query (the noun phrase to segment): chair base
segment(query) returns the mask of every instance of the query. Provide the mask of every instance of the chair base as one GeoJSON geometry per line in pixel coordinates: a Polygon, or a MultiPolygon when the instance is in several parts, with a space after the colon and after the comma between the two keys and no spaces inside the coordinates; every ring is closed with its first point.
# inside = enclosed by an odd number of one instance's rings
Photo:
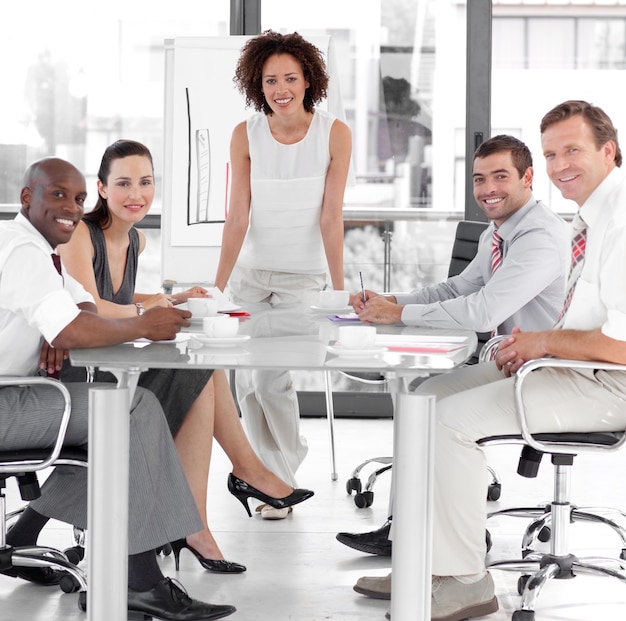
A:
{"type": "MultiPolygon", "coordinates": [[[[379,476],[392,468],[393,462],[393,457],[376,457],[363,461],[352,471],[351,478],[346,481],[346,490],[348,495],[351,495],[353,491],[356,492],[354,503],[359,508],[364,508],[369,507],[373,504],[374,496],[373,488],[379,476]],[[369,476],[364,490],[363,491],[360,475],[362,469],[371,463],[382,464],[383,468],[378,468],[369,476]]],[[[500,498],[502,486],[499,478],[495,470],[488,465],[487,467],[491,480],[487,489],[487,501],[496,501],[500,498]]]]}
{"type": "Polygon", "coordinates": [[[346,490],[349,496],[354,490],[356,493],[354,501],[357,508],[365,508],[371,506],[373,502],[374,496],[373,488],[379,475],[392,468],[393,457],[376,457],[367,460],[358,465],[353,471],[350,478],[346,483],[346,490]],[[384,465],[382,468],[378,468],[369,476],[364,491],[359,477],[362,469],[372,463],[384,465]]]}
{"type": "MultiPolygon", "coordinates": [[[[515,517],[534,518],[526,528],[522,540],[521,548],[523,559],[527,554],[534,553],[534,545],[536,541],[547,542],[551,539],[552,518],[551,505],[546,506],[510,508],[497,511],[488,514],[488,518],[505,515],[515,517]]],[[[617,522],[614,518],[626,520],[626,514],[618,509],[603,507],[578,507],[571,505],[569,509],[569,523],[582,522],[587,522],[603,524],[612,529],[620,539],[621,545],[620,559],[626,560],[626,527],[617,522]]]]}
{"type": "Polygon", "coordinates": [[[0,550],[0,569],[5,570],[18,567],[39,568],[48,567],[63,573],[60,583],[60,588],[67,593],[87,590],[87,581],[84,572],[69,561],[65,555],[56,549],[42,546],[21,546],[16,548],[6,546],[0,550]]]}
{"type": "Polygon", "coordinates": [[[614,577],[626,584],[626,561],[619,559],[600,557],[591,557],[579,558],[573,554],[561,556],[533,552],[526,555],[523,559],[498,561],[489,564],[489,569],[497,569],[523,572],[518,581],[518,593],[522,596],[521,607],[513,614],[512,621],[533,621],[535,609],[536,600],[546,583],[552,579],[571,579],[582,573],[614,577]],[[530,574],[525,572],[534,572],[530,574]]]}

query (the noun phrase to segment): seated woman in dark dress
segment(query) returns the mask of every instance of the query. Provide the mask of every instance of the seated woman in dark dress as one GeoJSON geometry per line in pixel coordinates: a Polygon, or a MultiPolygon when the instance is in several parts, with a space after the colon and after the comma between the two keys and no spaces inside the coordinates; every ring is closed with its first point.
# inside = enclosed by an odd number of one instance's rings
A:
{"type": "MultiPolygon", "coordinates": [[[[207,485],[213,437],[221,445],[233,466],[228,489],[240,499],[251,496],[278,507],[299,503],[314,494],[308,490],[295,490],[265,467],[251,447],[240,421],[224,371],[185,369],[151,369],[141,374],[139,385],[154,392],[164,409],[183,468],[205,528],[184,540],[172,542],[177,565],[181,548],[186,547],[197,557],[203,567],[211,571],[234,573],[245,571],[245,566],[225,560],[208,526],[206,513],[207,485]]],[[[145,246],[145,235],[133,225],[145,218],[154,198],[154,178],[152,157],[147,147],[135,141],[121,140],[107,147],[98,174],[98,200],[93,210],[85,215],[68,244],[57,247],[65,269],[93,295],[100,314],[110,317],[131,317],[155,307],[184,303],[190,297],[207,297],[207,291],[199,286],[171,296],[139,294],[134,292],[138,258],[145,246]]],[[[85,371],[65,364],[61,379],[76,381],[78,377],[85,380],[85,371]]],[[[110,373],[97,372],[97,381],[116,381],[110,373]]]]}

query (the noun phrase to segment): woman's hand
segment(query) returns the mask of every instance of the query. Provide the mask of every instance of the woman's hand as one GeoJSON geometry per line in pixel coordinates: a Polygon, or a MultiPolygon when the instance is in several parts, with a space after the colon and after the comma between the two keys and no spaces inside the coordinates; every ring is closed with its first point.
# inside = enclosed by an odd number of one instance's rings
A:
{"type": "Polygon", "coordinates": [[[190,298],[207,298],[211,297],[206,289],[200,286],[195,286],[185,291],[180,292],[170,297],[171,302],[176,305],[186,302],[190,298]]]}
{"type": "Polygon", "coordinates": [[[153,308],[160,307],[171,307],[173,304],[169,296],[161,293],[157,293],[149,296],[140,301],[146,310],[153,308]]]}

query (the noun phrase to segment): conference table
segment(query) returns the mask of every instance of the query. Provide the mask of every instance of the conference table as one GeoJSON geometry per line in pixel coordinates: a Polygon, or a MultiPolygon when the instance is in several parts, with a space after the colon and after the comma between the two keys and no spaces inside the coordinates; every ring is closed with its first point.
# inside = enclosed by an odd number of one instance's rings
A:
{"type": "Polygon", "coordinates": [[[88,591],[87,617],[89,621],[121,621],[127,618],[128,446],[130,402],[140,373],[149,368],[281,370],[379,372],[388,378],[394,402],[393,432],[394,462],[394,553],[392,559],[392,618],[404,621],[430,619],[433,449],[435,397],[414,394],[407,387],[414,377],[449,371],[469,360],[476,347],[476,334],[470,331],[377,325],[376,346],[364,351],[347,349],[337,342],[339,326],[360,324],[346,311],[338,315],[309,306],[259,304],[245,308],[250,317],[241,318],[239,334],[231,339],[211,340],[203,336],[201,323],[194,319],[172,342],[154,342],[143,340],[107,347],[70,350],[70,360],[73,365],[99,368],[113,372],[118,380],[117,386],[96,385],[91,389],[89,398],[88,591]]]}

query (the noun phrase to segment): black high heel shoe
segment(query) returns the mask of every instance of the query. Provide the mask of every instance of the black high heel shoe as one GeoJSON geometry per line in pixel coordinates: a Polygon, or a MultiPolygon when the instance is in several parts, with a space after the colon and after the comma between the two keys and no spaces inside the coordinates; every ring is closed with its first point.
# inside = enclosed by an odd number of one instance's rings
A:
{"type": "Polygon", "coordinates": [[[202,567],[209,571],[217,573],[242,573],[246,571],[246,567],[240,564],[223,560],[214,560],[202,557],[199,552],[187,543],[186,539],[180,539],[170,543],[175,560],[175,567],[178,572],[179,568],[179,563],[180,551],[184,548],[188,549],[197,559],[202,567]]]}
{"type": "Polygon", "coordinates": [[[249,516],[253,517],[248,504],[248,498],[252,497],[261,501],[275,508],[279,509],[292,506],[302,502],[313,496],[314,492],[310,490],[297,488],[290,494],[283,498],[275,498],[265,494],[246,482],[242,480],[230,473],[228,479],[228,490],[233,495],[242,503],[249,516]]]}

